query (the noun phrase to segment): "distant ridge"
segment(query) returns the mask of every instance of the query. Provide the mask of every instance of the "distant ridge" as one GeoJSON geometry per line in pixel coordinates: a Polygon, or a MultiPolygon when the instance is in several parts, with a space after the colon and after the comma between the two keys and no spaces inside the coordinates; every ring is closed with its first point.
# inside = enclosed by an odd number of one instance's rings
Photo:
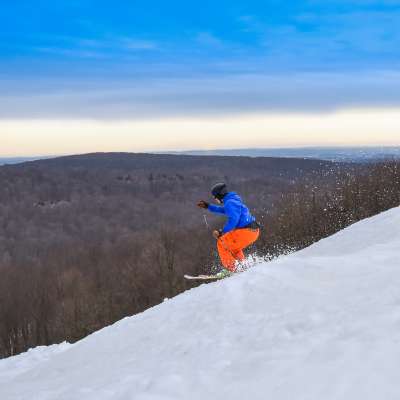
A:
{"type": "Polygon", "coordinates": [[[290,148],[255,148],[233,149],[197,150],[177,152],[166,152],[172,154],[199,155],[228,156],[268,157],[298,158],[317,159],[340,162],[370,162],[388,159],[400,159],[400,147],[388,147],[384,146],[378,147],[370,147],[365,146],[361,147],[312,147],[290,148]]]}
{"type": "MultiPolygon", "coordinates": [[[[127,153],[91,153],[94,154],[158,154],[183,155],[204,156],[232,156],[255,157],[291,158],[306,159],[317,159],[326,161],[341,162],[369,162],[380,161],[388,159],[400,159],[400,146],[380,146],[372,147],[365,146],[361,147],[299,147],[277,148],[253,148],[231,149],[198,150],[182,151],[167,151],[127,153]]],[[[0,165],[13,164],[52,158],[58,158],[61,156],[33,156],[31,157],[0,157],[0,165]]],[[[71,156],[80,156],[77,154],[71,156]]]]}
{"type": "Polygon", "coordinates": [[[0,158],[0,165],[15,164],[17,164],[25,162],[51,158],[53,156],[37,156],[35,157],[8,157],[0,158]]]}

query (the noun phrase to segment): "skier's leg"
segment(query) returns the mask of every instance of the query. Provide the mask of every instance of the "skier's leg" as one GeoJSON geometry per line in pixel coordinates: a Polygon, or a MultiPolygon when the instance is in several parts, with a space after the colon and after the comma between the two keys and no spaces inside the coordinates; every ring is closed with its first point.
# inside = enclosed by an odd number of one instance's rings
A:
{"type": "Polygon", "coordinates": [[[259,235],[259,230],[249,229],[238,229],[232,232],[232,248],[234,249],[233,254],[234,257],[238,262],[235,267],[235,271],[238,268],[245,268],[245,256],[243,252],[244,249],[253,243],[258,239],[259,235]]]}
{"type": "Polygon", "coordinates": [[[231,231],[218,239],[218,249],[221,261],[224,267],[225,268],[232,272],[236,272],[236,262],[241,259],[242,255],[244,258],[244,256],[240,248],[238,248],[235,240],[234,239],[234,232],[236,231],[231,231]]]}
{"type": "Polygon", "coordinates": [[[235,272],[236,270],[236,263],[244,260],[245,258],[243,251],[243,249],[247,247],[253,243],[258,239],[259,235],[259,229],[236,229],[222,236],[217,242],[218,250],[220,257],[222,263],[224,267],[230,271],[235,272]]]}
{"type": "Polygon", "coordinates": [[[228,246],[227,241],[226,241],[221,238],[217,241],[217,246],[220,259],[223,266],[225,268],[233,272],[235,271],[235,259],[232,250],[227,247],[228,246]]]}
{"type": "Polygon", "coordinates": [[[238,261],[239,261],[239,262],[244,260],[245,258],[245,256],[242,249],[236,251],[232,254],[234,254],[234,258],[238,261]]]}

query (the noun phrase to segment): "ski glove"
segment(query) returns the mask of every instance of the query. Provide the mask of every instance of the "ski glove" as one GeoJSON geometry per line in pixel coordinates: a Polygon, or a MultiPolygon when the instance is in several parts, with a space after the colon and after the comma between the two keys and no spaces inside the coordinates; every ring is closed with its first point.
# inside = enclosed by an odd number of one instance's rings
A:
{"type": "Polygon", "coordinates": [[[215,239],[219,239],[222,235],[222,231],[220,230],[214,230],[213,233],[213,235],[215,239]]]}
{"type": "Polygon", "coordinates": [[[198,205],[198,207],[206,209],[208,209],[209,205],[209,203],[203,200],[199,201],[197,205],[198,205]]]}

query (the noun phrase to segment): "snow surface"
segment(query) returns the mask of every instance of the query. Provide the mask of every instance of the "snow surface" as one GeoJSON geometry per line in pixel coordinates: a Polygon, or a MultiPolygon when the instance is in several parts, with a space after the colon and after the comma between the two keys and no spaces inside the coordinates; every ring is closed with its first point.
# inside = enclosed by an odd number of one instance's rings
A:
{"type": "Polygon", "coordinates": [[[64,344],[33,350],[21,355],[0,361],[0,400],[163,400],[196,399],[347,400],[400,400],[400,209],[394,209],[375,217],[361,222],[304,250],[258,266],[230,278],[191,290],[143,313],[123,320],[90,336],[74,345],[64,344]]]}

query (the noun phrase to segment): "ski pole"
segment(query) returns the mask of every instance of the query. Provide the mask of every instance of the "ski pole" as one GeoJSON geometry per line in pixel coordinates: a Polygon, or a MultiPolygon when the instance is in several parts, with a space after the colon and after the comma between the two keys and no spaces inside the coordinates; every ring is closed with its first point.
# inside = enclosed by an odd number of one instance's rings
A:
{"type": "Polygon", "coordinates": [[[208,229],[209,230],[211,231],[211,228],[208,223],[207,219],[206,214],[203,214],[204,219],[206,226],[208,229]]]}

